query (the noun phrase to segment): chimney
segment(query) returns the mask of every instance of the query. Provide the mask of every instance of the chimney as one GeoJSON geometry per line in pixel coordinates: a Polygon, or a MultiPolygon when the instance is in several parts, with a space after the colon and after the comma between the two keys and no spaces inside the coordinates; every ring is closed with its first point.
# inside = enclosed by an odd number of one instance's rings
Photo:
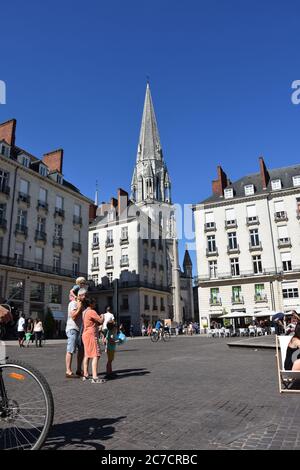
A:
{"type": "Polygon", "coordinates": [[[269,173],[264,161],[263,157],[260,157],[259,160],[260,168],[260,172],[262,184],[262,186],[264,190],[267,189],[268,184],[270,179],[269,173]]]}
{"type": "Polygon", "coordinates": [[[111,206],[110,204],[105,202],[101,202],[101,203],[98,207],[97,212],[97,216],[103,216],[110,210],[111,206]]]}
{"type": "Polygon", "coordinates": [[[124,213],[124,215],[127,213],[125,212],[128,206],[128,193],[124,190],[120,188],[118,190],[118,212],[119,216],[124,213]]]}
{"type": "Polygon", "coordinates": [[[213,180],[212,183],[212,190],[214,194],[219,196],[223,196],[224,190],[228,184],[228,181],[226,173],[223,170],[221,166],[218,166],[217,168],[218,178],[217,180],[213,180]]]}
{"type": "Polygon", "coordinates": [[[14,119],[10,120],[0,124],[0,141],[4,140],[8,145],[13,146],[15,145],[15,137],[16,125],[16,121],[17,120],[14,119]]]}
{"type": "Polygon", "coordinates": [[[52,151],[43,155],[43,159],[42,160],[49,169],[50,171],[62,173],[63,163],[63,149],[57,149],[59,150],[52,151]]]}
{"type": "Polygon", "coordinates": [[[118,205],[118,200],[116,198],[112,197],[110,201],[111,209],[114,209],[115,211],[115,216],[117,215],[118,205]]]}
{"type": "Polygon", "coordinates": [[[97,206],[93,204],[90,204],[89,207],[89,222],[91,223],[96,217],[97,206]]]}

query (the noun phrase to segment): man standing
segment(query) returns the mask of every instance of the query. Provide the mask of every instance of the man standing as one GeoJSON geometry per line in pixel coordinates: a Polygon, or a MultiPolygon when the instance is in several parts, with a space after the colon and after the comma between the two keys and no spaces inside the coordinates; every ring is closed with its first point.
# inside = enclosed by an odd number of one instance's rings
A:
{"type": "Polygon", "coordinates": [[[77,300],[71,301],[68,306],[68,318],[66,326],[66,334],[68,339],[67,343],[66,364],[66,378],[77,378],[82,375],[81,366],[83,360],[84,352],[81,337],[82,318],[82,314],[85,308],[85,299],[87,291],[85,288],[81,288],[78,292],[77,300]],[[73,356],[76,352],[77,349],[77,369],[76,374],[73,374],[72,369],[72,360],[73,356]]]}
{"type": "Polygon", "coordinates": [[[18,337],[19,346],[22,347],[24,347],[25,333],[25,316],[22,312],[19,319],[17,327],[18,337]]]}

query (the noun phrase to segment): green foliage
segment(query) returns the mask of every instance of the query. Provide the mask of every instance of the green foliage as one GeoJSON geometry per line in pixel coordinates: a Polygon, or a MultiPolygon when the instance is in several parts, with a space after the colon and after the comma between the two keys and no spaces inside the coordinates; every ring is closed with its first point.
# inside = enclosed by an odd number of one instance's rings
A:
{"type": "Polygon", "coordinates": [[[55,326],[55,321],[51,310],[48,307],[47,312],[44,321],[43,325],[45,337],[46,339],[50,339],[53,338],[55,332],[56,324],[55,326]]]}

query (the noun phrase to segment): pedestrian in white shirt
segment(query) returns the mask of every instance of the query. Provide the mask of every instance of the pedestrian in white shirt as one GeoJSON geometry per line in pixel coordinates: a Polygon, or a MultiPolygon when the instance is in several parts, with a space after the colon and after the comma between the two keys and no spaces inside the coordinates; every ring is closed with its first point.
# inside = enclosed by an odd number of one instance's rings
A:
{"type": "Polygon", "coordinates": [[[18,321],[17,329],[19,346],[22,347],[24,347],[25,333],[25,316],[22,312],[18,321]]]}
{"type": "Polygon", "coordinates": [[[43,326],[42,321],[38,318],[37,318],[34,323],[34,330],[36,347],[42,347],[42,342],[43,326]]]}

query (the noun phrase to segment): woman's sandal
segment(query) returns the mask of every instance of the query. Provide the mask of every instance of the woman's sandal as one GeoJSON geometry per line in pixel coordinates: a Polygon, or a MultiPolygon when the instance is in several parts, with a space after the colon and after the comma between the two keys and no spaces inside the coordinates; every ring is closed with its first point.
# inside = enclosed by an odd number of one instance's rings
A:
{"type": "Polygon", "coordinates": [[[97,378],[97,379],[92,378],[91,383],[97,384],[101,384],[106,382],[106,381],[105,379],[101,379],[97,378]]]}
{"type": "Polygon", "coordinates": [[[82,379],[82,381],[86,381],[89,380],[89,376],[83,376],[82,379]]]}

